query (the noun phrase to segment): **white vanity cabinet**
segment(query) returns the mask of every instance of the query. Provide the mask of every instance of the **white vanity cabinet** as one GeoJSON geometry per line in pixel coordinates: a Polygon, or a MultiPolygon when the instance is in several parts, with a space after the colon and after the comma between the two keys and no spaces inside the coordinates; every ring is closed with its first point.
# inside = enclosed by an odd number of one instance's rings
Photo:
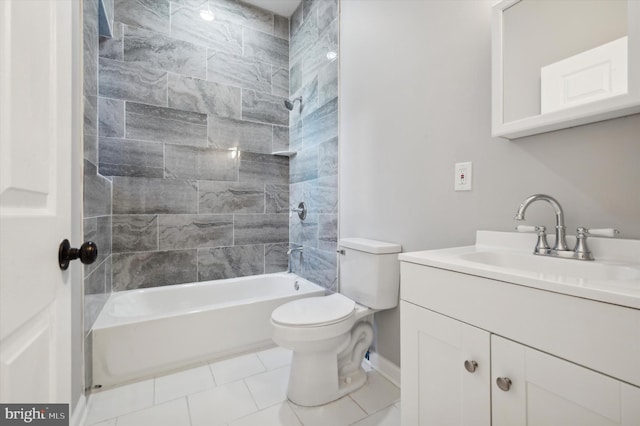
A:
{"type": "Polygon", "coordinates": [[[481,277],[416,263],[420,258],[408,253],[401,257],[402,418],[402,426],[431,425],[495,425],[508,426],[531,425],[640,425],[640,310],[481,277]]]}

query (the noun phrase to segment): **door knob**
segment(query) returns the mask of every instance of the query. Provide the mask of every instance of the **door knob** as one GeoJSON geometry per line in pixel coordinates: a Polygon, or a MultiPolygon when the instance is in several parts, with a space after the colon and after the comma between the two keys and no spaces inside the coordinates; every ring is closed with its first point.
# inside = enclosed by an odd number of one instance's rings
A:
{"type": "Polygon", "coordinates": [[[468,372],[473,373],[475,372],[478,366],[477,362],[475,361],[466,360],[464,363],[464,366],[465,368],[468,372]]]}
{"type": "Polygon", "coordinates": [[[497,386],[503,391],[509,391],[510,387],[511,387],[512,383],[510,379],[506,377],[497,377],[496,382],[497,386]]]}
{"type": "Polygon", "coordinates": [[[83,243],[79,249],[75,248],[71,248],[69,241],[64,239],[59,246],[58,258],[60,269],[64,270],[68,269],[69,264],[71,260],[79,259],[84,264],[90,264],[94,262],[98,255],[98,249],[96,243],[89,241],[83,243]]]}

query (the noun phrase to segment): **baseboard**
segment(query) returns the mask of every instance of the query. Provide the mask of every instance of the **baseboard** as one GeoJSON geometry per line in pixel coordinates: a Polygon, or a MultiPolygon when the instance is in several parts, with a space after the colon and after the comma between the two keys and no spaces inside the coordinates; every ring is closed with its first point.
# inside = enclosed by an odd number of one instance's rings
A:
{"type": "Polygon", "coordinates": [[[87,412],[87,400],[84,394],[82,394],[77,402],[76,407],[70,418],[69,426],[80,426],[84,425],[84,421],[86,420],[87,412]]]}
{"type": "Polygon", "coordinates": [[[401,380],[401,372],[400,367],[390,361],[382,356],[374,352],[369,352],[369,359],[365,360],[370,366],[381,374],[387,379],[400,388],[401,380]]]}

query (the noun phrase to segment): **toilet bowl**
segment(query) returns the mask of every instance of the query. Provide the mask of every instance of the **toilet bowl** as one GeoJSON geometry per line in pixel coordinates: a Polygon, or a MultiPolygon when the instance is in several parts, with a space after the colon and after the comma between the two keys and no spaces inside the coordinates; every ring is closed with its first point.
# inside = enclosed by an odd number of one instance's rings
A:
{"type": "Polygon", "coordinates": [[[366,381],[366,374],[361,365],[363,359],[373,340],[372,314],[381,309],[397,306],[399,282],[397,254],[401,250],[399,245],[361,239],[344,239],[340,241],[341,250],[341,279],[342,293],[350,291],[358,301],[366,301],[367,305],[361,304],[341,293],[335,293],[322,297],[303,298],[282,305],[274,310],[271,317],[272,335],[274,342],[293,351],[287,394],[289,400],[301,406],[318,406],[337,399],[361,387],[366,381]],[[368,278],[369,282],[362,282],[362,278],[368,278]]]}

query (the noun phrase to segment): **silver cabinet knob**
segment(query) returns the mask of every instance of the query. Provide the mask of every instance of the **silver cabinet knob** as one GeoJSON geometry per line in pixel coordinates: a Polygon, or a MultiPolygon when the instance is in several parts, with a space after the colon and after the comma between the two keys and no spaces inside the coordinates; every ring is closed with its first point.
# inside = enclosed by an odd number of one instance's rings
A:
{"type": "Polygon", "coordinates": [[[464,366],[465,368],[468,372],[473,373],[475,372],[478,366],[477,362],[475,361],[466,360],[464,363],[464,366]]]}
{"type": "Polygon", "coordinates": [[[509,378],[505,377],[497,377],[496,382],[497,386],[503,391],[509,391],[510,388],[512,384],[512,382],[509,378]]]}

